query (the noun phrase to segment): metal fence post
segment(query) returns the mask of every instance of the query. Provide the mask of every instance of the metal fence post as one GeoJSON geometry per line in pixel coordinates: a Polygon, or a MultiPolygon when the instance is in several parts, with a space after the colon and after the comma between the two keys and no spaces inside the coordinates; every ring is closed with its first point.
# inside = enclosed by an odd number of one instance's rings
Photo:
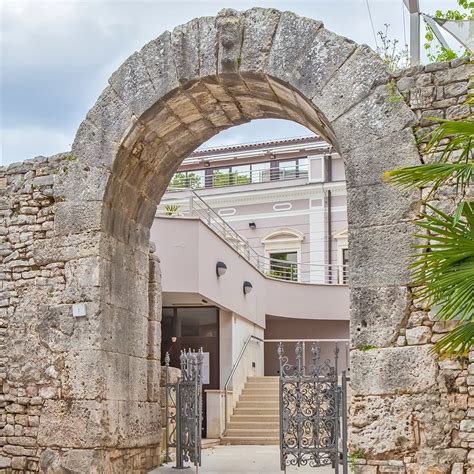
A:
{"type": "Polygon", "coordinates": [[[166,423],[165,430],[165,437],[166,447],[165,458],[165,462],[171,461],[169,449],[169,441],[170,443],[169,436],[170,436],[169,429],[170,410],[169,403],[169,395],[170,397],[169,390],[170,390],[169,383],[169,365],[170,359],[169,354],[170,353],[166,352],[165,359],[165,425],[166,423]]]}
{"type": "Polygon", "coordinates": [[[348,436],[347,415],[347,378],[346,371],[343,371],[342,374],[342,448],[343,474],[348,474],[348,450],[347,441],[348,436]]]}
{"type": "Polygon", "coordinates": [[[176,469],[183,469],[182,445],[181,432],[181,407],[180,384],[180,378],[176,385],[176,469]]]}

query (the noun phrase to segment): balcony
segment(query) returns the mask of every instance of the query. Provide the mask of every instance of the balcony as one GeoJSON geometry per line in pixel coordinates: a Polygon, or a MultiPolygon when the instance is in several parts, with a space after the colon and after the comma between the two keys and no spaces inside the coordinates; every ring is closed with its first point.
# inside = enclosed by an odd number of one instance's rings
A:
{"type": "MultiPolygon", "coordinates": [[[[269,167],[265,169],[250,169],[243,171],[230,168],[222,169],[215,169],[210,173],[203,170],[182,172],[177,172],[172,179],[169,186],[169,190],[190,189],[212,189],[233,186],[239,186],[263,183],[271,183],[283,181],[288,181],[301,179],[307,181],[309,173],[309,166],[307,162],[298,166],[284,167],[269,167]]],[[[248,168],[252,165],[250,165],[239,168],[248,168]]]]}

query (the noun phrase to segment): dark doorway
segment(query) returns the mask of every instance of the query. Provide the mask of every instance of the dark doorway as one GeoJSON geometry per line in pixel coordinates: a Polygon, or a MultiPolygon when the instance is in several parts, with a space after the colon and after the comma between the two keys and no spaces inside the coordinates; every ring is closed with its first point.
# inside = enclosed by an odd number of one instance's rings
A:
{"type": "Polygon", "coordinates": [[[219,311],[217,307],[205,307],[201,306],[191,307],[164,307],[162,311],[162,334],[161,357],[163,364],[166,351],[170,356],[170,366],[180,368],[180,350],[202,348],[205,356],[203,367],[203,420],[202,424],[203,430],[202,436],[206,438],[206,389],[219,389],[219,311]]]}

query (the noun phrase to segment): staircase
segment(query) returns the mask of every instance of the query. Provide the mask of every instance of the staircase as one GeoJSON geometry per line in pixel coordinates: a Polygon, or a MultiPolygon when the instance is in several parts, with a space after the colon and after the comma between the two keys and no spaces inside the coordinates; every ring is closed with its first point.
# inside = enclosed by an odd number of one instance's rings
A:
{"type": "Polygon", "coordinates": [[[246,383],[231,417],[225,433],[221,440],[221,444],[244,445],[279,445],[279,377],[267,377],[249,377],[246,383]]]}

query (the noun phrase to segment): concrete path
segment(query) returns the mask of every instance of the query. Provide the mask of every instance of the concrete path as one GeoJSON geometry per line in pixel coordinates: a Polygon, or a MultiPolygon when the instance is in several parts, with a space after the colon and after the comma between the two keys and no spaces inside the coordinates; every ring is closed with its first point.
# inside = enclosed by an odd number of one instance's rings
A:
{"type": "MultiPolygon", "coordinates": [[[[202,466],[199,470],[199,473],[208,474],[235,474],[239,473],[270,474],[281,474],[279,463],[279,446],[260,446],[256,445],[246,446],[217,446],[202,451],[202,466]]],[[[334,470],[330,467],[326,468],[288,468],[286,473],[329,474],[333,474],[334,470]]],[[[177,471],[172,467],[175,463],[169,463],[161,467],[150,472],[150,474],[177,474],[177,471]]],[[[182,472],[191,474],[195,472],[194,467],[182,472]]]]}

